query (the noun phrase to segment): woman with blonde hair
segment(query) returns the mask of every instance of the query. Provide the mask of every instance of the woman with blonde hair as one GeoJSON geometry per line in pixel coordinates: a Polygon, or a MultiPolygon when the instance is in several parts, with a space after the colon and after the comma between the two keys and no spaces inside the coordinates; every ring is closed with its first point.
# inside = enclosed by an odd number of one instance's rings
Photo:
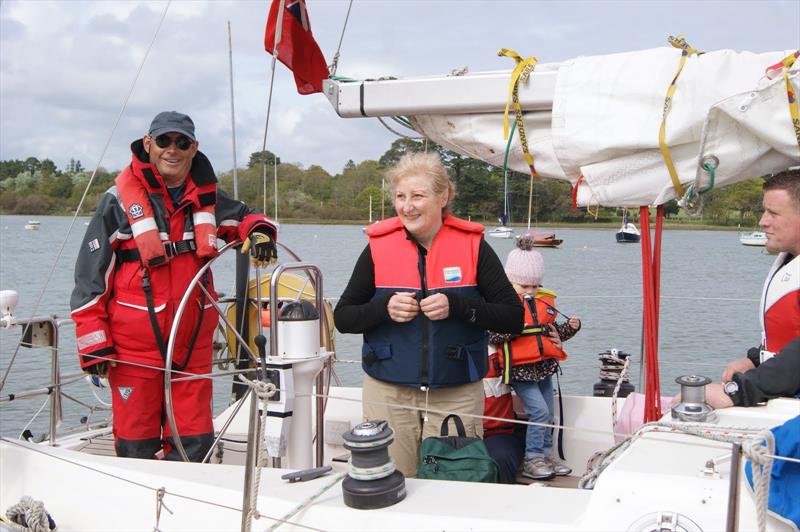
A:
{"type": "Polygon", "coordinates": [[[482,379],[487,370],[487,329],[500,332],[519,333],[523,325],[523,309],[497,255],[483,238],[483,226],[457,218],[449,213],[456,194],[456,188],[437,154],[407,153],[385,174],[391,186],[397,216],[372,225],[367,230],[369,243],[357,261],[349,282],[335,309],[335,324],[342,333],[363,333],[362,364],[365,374],[363,388],[363,412],[366,419],[386,419],[395,431],[395,440],[388,450],[396,466],[406,476],[416,476],[420,443],[426,436],[439,436],[440,424],[448,411],[460,414],[470,436],[481,436],[484,397],[482,379]]]}

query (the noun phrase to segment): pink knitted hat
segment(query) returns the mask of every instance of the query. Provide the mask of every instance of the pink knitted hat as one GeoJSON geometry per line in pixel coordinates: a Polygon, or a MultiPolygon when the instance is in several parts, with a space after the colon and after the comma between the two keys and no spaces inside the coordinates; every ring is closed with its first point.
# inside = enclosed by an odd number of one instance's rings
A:
{"type": "Polygon", "coordinates": [[[540,285],[543,278],[544,270],[544,263],[542,255],[537,251],[533,249],[533,238],[527,235],[517,236],[517,249],[512,250],[508,256],[505,265],[505,271],[509,280],[513,283],[524,286],[535,285],[540,285]]]}

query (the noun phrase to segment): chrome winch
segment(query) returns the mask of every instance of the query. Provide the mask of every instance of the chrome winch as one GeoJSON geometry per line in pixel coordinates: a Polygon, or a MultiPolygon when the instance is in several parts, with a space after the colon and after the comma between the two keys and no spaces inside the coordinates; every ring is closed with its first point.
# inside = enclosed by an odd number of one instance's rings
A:
{"type": "Polygon", "coordinates": [[[696,375],[685,375],[676,378],[676,382],[681,386],[681,402],[672,406],[671,411],[672,418],[676,420],[688,422],[716,422],[717,416],[714,410],[705,400],[705,386],[712,381],[707,377],[696,375]]]}

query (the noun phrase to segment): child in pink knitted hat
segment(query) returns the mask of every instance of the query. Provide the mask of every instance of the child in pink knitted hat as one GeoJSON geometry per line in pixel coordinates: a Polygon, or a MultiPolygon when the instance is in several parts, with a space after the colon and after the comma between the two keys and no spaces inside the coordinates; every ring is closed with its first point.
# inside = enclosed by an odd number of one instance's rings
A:
{"type": "MultiPolygon", "coordinates": [[[[554,414],[552,376],[559,368],[559,361],[568,358],[562,347],[562,342],[572,337],[581,327],[580,319],[576,316],[570,317],[566,322],[556,323],[555,293],[541,287],[544,271],[544,263],[542,255],[534,249],[534,237],[528,234],[517,237],[517,247],[510,252],[506,260],[505,271],[522,302],[525,310],[525,325],[521,335],[503,335],[490,332],[490,342],[496,345],[505,383],[510,385],[522,402],[529,421],[546,424],[553,424],[554,414]]],[[[526,432],[525,451],[522,474],[527,477],[539,480],[546,480],[571,473],[571,469],[559,459],[553,456],[551,427],[529,425],[526,432]]]]}

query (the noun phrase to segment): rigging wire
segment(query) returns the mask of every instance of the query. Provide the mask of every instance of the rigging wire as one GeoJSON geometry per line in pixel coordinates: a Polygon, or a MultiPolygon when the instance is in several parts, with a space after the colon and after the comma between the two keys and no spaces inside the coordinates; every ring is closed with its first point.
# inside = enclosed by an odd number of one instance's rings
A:
{"type": "MultiPolygon", "coordinates": [[[[280,15],[284,12],[285,4],[285,0],[281,0],[276,17],[277,18],[271,66],[271,72],[264,132],[262,144],[262,174],[264,194],[264,200],[266,203],[266,171],[267,167],[266,148],[271,109],[277,58],[278,56],[278,45],[281,38],[283,17],[280,15]]],[[[275,189],[276,194],[274,220],[278,222],[277,203],[277,180],[276,178],[275,189]]],[[[277,162],[275,159],[274,163],[277,169],[277,162]]]]}
{"type": "MultiPolygon", "coordinates": [[[[388,130],[392,133],[399,137],[408,139],[417,140],[427,139],[427,137],[421,136],[412,136],[406,135],[397,131],[391,127],[386,123],[382,117],[376,117],[377,120],[388,130]]],[[[399,120],[398,122],[402,124],[399,120]]],[[[410,127],[411,126],[405,126],[410,127]]]]}
{"type": "Polygon", "coordinates": [[[350,14],[351,8],[352,8],[353,0],[350,0],[342,30],[336,51],[333,59],[331,64],[329,68],[330,77],[334,77],[338,66],[338,62],[340,57],[340,51],[345,33],[350,14]]]}
{"type": "MultiPolygon", "coordinates": [[[[31,319],[35,316],[47,287],[51,281],[59,260],[67,243],[67,238],[70,234],[81,209],[102,162],[116,130],[124,114],[134,90],[165,19],[172,0],[168,0],[148,46],[131,83],[125,99],[115,121],[95,167],[87,183],[84,191],[67,228],[66,235],[57,252],[52,266],[45,279],[41,290],[38,295],[31,312],[31,319]]],[[[15,349],[8,366],[0,383],[0,392],[4,387],[8,376],[22,343],[22,339],[31,325],[27,324],[15,349]]]]}

